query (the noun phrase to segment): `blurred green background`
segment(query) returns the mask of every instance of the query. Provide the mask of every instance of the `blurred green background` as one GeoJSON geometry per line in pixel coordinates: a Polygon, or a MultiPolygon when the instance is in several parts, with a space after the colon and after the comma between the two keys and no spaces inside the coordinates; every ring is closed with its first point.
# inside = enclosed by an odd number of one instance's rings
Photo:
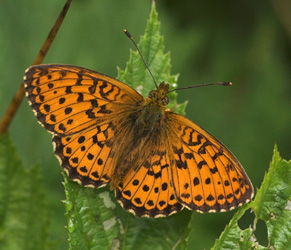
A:
{"type": "MultiPolygon", "coordinates": [[[[182,102],[188,99],[187,117],[196,122],[225,144],[239,159],[252,181],[255,188],[259,187],[270,162],[273,148],[276,142],[283,158],[290,159],[291,143],[291,2],[283,0],[255,1],[231,1],[225,0],[191,1],[157,0],[156,4],[167,51],[171,51],[172,67],[172,74],[180,73],[178,84],[182,86],[221,81],[233,81],[233,86],[228,88],[212,87],[182,91],[178,92],[178,101],[182,102]]],[[[111,76],[117,77],[117,66],[124,69],[132,44],[123,33],[124,28],[128,29],[137,41],[144,31],[151,7],[151,1],[117,0],[74,0],[55,41],[44,62],[73,64],[93,69],[111,76]]],[[[0,8],[0,117],[2,117],[10,101],[21,83],[24,71],[32,62],[65,2],[58,0],[35,0],[21,1],[1,0],[0,8]]],[[[65,197],[62,184],[61,170],[53,152],[50,135],[37,122],[25,98],[10,127],[10,133],[22,160],[27,167],[40,161],[51,215],[51,225],[52,239],[58,242],[61,250],[67,248],[66,220],[64,214],[64,208],[61,202],[65,197]]],[[[221,214],[199,214],[194,212],[191,223],[192,231],[188,249],[209,249],[231,218],[234,211],[221,214]]],[[[263,223],[259,223],[256,236],[261,244],[266,245],[266,229],[263,223]]],[[[240,226],[247,227],[252,218],[248,214],[240,226]]]]}

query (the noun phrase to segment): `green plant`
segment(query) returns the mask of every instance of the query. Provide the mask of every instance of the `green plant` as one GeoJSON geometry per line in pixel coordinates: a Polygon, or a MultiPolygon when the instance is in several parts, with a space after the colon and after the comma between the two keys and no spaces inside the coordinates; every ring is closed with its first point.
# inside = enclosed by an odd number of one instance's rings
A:
{"type": "MultiPolygon", "coordinates": [[[[71,249],[162,249],[196,249],[194,245],[187,245],[191,228],[189,222],[193,212],[185,210],[168,218],[151,219],[145,218],[137,218],[122,209],[116,201],[113,194],[108,188],[96,189],[85,188],[71,181],[64,174],[65,182],[66,201],[64,201],[68,223],[69,244],[71,249]]],[[[23,167],[10,140],[9,135],[5,134],[0,139],[0,249],[55,249],[55,242],[50,241],[49,232],[49,215],[38,167],[38,165],[28,170],[23,167]]],[[[272,163],[263,183],[253,202],[244,206],[238,210],[212,249],[289,249],[291,236],[290,222],[291,218],[290,200],[291,194],[291,163],[281,159],[275,146],[272,163]],[[256,223],[259,219],[265,221],[267,227],[269,245],[265,247],[260,245],[254,237],[256,223]],[[243,230],[239,228],[238,223],[247,209],[252,209],[256,217],[253,224],[247,229],[243,230]]],[[[140,47],[158,82],[163,81],[173,83],[177,81],[177,76],[170,76],[170,67],[169,54],[164,54],[163,40],[159,33],[159,24],[155,8],[153,8],[146,32],[140,43],[140,47]]],[[[153,83],[139,57],[136,53],[132,53],[125,71],[119,70],[119,79],[135,87],[142,88],[144,95],[154,88],[153,83]]],[[[176,108],[176,112],[183,113],[185,104],[177,105],[174,93],[171,97],[171,106],[176,108]]]]}

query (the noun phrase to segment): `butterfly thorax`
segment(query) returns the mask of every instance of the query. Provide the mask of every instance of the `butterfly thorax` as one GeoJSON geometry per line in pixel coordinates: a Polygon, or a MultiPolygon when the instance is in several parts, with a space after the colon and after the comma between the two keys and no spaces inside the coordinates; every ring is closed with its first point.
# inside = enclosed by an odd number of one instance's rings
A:
{"type": "Polygon", "coordinates": [[[169,85],[162,82],[159,86],[157,90],[152,90],[147,97],[142,105],[140,112],[136,118],[135,123],[135,127],[137,128],[137,132],[141,131],[142,134],[140,136],[143,134],[153,133],[155,131],[160,128],[160,126],[161,120],[166,109],[166,105],[168,104],[169,100],[167,94],[169,87],[169,85]]]}
{"type": "Polygon", "coordinates": [[[130,118],[126,119],[129,122],[123,126],[123,131],[116,135],[116,143],[118,140],[118,150],[113,150],[118,153],[114,159],[117,159],[112,179],[111,186],[112,189],[116,188],[130,170],[131,169],[137,170],[149,158],[152,151],[155,147],[159,147],[163,133],[163,128],[165,129],[164,123],[166,118],[165,114],[166,106],[169,100],[167,95],[169,84],[161,83],[157,90],[151,91],[146,99],[142,103],[138,103],[136,107],[128,114],[130,118]],[[126,139],[126,143],[121,143],[126,139]]]}

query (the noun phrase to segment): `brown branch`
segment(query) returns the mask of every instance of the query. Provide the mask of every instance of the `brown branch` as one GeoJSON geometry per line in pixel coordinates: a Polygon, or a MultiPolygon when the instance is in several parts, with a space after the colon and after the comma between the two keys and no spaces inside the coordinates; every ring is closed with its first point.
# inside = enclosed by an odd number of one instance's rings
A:
{"type": "Polygon", "coordinates": [[[278,16],[283,26],[286,30],[288,35],[291,41],[291,5],[290,1],[282,0],[271,0],[272,5],[278,16]]]}
{"type": "MultiPolygon", "coordinates": [[[[50,47],[53,42],[62,23],[66,15],[72,1],[73,0],[67,0],[67,1],[57,19],[52,28],[45,41],[43,45],[39,51],[32,64],[32,65],[41,64],[45,57],[50,47]]],[[[22,81],[21,86],[20,86],[12,100],[3,117],[0,124],[0,135],[6,132],[14,116],[20,105],[24,95],[24,84],[22,81]]]]}

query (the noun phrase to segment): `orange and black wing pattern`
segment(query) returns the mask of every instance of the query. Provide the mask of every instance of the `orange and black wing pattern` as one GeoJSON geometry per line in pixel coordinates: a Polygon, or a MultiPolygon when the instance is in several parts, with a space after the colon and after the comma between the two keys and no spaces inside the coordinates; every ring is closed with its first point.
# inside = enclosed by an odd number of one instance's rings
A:
{"type": "Polygon", "coordinates": [[[116,196],[117,198],[125,209],[129,210],[138,216],[153,217],[161,217],[170,215],[181,210],[183,206],[176,198],[172,184],[171,177],[170,159],[164,148],[153,150],[152,156],[148,158],[142,166],[137,170],[131,170],[123,182],[116,190],[116,196]]]}
{"type": "Polygon", "coordinates": [[[53,65],[40,65],[29,67],[25,73],[24,80],[26,93],[29,103],[35,114],[40,124],[53,134],[54,149],[57,157],[71,179],[78,181],[81,185],[98,187],[104,185],[110,181],[111,166],[110,161],[111,148],[108,143],[114,136],[116,128],[115,118],[125,108],[133,105],[137,102],[145,99],[134,90],[125,84],[117,80],[102,74],[83,68],[75,66],[51,64],[53,65]]]}
{"type": "Polygon", "coordinates": [[[170,124],[173,141],[172,146],[172,152],[174,159],[174,163],[171,167],[172,184],[177,200],[182,204],[188,208],[200,212],[221,212],[233,209],[251,200],[253,193],[253,188],[251,183],[242,166],[231,152],[220,142],[207,132],[191,121],[180,115],[170,112],[168,113],[170,124]]]}

